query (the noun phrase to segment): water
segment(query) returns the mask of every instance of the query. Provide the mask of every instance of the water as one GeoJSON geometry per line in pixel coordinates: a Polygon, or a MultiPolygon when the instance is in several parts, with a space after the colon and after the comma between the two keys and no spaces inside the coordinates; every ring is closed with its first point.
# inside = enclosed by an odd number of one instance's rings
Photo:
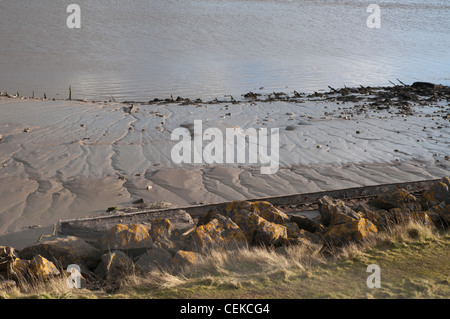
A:
{"type": "Polygon", "coordinates": [[[108,99],[112,96],[117,100],[144,100],[172,96],[211,98],[232,94],[237,97],[249,91],[264,92],[281,91],[290,92],[294,90],[306,92],[333,87],[368,85],[390,85],[389,80],[396,82],[396,78],[408,83],[419,80],[450,85],[450,0],[394,0],[376,2],[381,8],[381,29],[371,29],[366,26],[368,1],[358,0],[283,1],[279,0],[84,0],[0,0],[0,90],[28,96],[32,95],[62,98],[68,98],[68,86],[72,86],[73,98],[86,98],[90,100],[108,99]],[[81,6],[81,30],[69,29],[66,24],[68,5],[74,2],[81,6]]]}

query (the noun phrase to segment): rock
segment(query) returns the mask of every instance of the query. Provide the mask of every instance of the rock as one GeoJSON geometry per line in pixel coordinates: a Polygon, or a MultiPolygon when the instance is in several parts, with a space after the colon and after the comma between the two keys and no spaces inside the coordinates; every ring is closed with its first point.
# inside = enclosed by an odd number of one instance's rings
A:
{"type": "MultiPolygon", "coordinates": [[[[199,217],[197,222],[197,226],[200,226],[205,225],[214,219],[221,215],[221,214],[216,211],[216,210],[213,209],[211,210],[205,214],[199,217]]],[[[229,214],[227,214],[224,216],[229,216],[229,214]]]]}
{"type": "Polygon", "coordinates": [[[234,214],[242,212],[251,212],[252,210],[252,206],[249,202],[245,201],[233,201],[226,206],[226,216],[232,218],[234,214]]]}
{"type": "Polygon", "coordinates": [[[363,213],[363,217],[374,223],[377,228],[380,229],[384,229],[395,222],[395,218],[394,218],[393,214],[388,211],[384,210],[377,210],[373,211],[369,210],[371,211],[364,211],[363,213]]]}
{"type": "Polygon", "coordinates": [[[296,223],[300,229],[303,229],[309,232],[313,233],[320,229],[320,224],[317,222],[305,216],[299,215],[293,215],[290,217],[290,221],[296,223]]]}
{"type": "Polygon", "coordinates": [[[412,88],[427,89],[433,89],[437,86],[435,84],[427,82],[414,82],[411,86],[412,88]]]}
{"type": "Polygon", "coordinates": [[[180,250],[179,249],[172,259],[172,264],[177,267],[190,266],[198,263],[202,260],[202,256],[199,254],[192,251],[188,251],[180,250]]]}
{"type": "Polygon", "coordinates": [[[133,273],[135,268],[133,261],[122,251],[115,250],[102,255],[100,263],[94,272],[96,275],[108,281],[115,281],[125,275],[133,273]]]}
{"type": "Polygon", "coordinates": [[[250,219],[252,224],[257,224],[256,229],[254,237],[254,243],[266,246],[279,246],[283,241],[283,240],[287,239],[287,231],[286,227],[266,220],[256,215],[252,215],[250,219]]]}
{"type": "Polygon", "coordinates": [[[367,238],[371,234],[379,232],[377,228],[373,223],[368,220],[364,218],[359,219],[350,221],[346,223],[339,224],[331,226],[328,231],[324,233],[324,238],[327,243],[332,246],[337,246],[353,241],[360,242],[367,238]]]}
{"type": "Polygon", "coordinates": [[[448,228],[450,225],[450,204],[445,205],[447,204],[444,202],[440,203],[440,204],[433,207],[426,211],[426,213],[430,218],[436,227],[441,228],[448,228]]]}
{"type": "Polygon", "coordinates": [[[324,242],[321,236],[312,233],[303,229],[300,229],[297,235],[298,236],[288,238],[284,243],[287,245],[298,245],[303,246],[307,248],[312,252],[316,252],[322,249],[324,242]]]}
{"type": "Polygon", "coordinates": [[[30,260],[15,258],[9,265],[8,273],[8,277],[13,278],[16,280],[20,281],[26,278],[32,278],[41,280],[45,280],[53,276],[61,274],[54,264],[50,261],[38,254],[30,260]]]}
{"type": "Polygon", "coordinates": [[[144,252],[148,249],[153,247],[153,241],[147,229],[144,225],[140,224],[127,225],[121,224],[117,224],[110,229],[110,231],[101,239],[101,245],[102,251],[115,250],[121,250],[125,251],[130,254],[136,256],[144,252]]]}
{"type": "Polygon", "coordinates": [[[5,246],[0,246],[0,274],[7,271],[8,269],[9,264],[15,260],[18,257],[15,252],[14,248],[5,246]]]}
{"type": "Polygon", "coordinates": [[[56,267],[53,263],[40,255],[35,255],[28,265],[30,273],[36,278],[41,279],[47,279],[53,276],[56,276],[60,274],[59,270],[56,267]]]}
{"type": "Polygon", "coordinates": [[[172,264],[172,255],[166,250],[162,248],[154,248],[149,250],[145,253],[139,257],[135,264],[136,268],[144,272],[148,272],[156,268],[169,268],[172,264]]]}
{"type": "Polygon", "coordinates": [[[449,190],[450,186],[450,182],[446,176],[442,181],[435,183],[428,189],[423,192],[423,196],[426,206],[431,207],[439,204],[444,201],[446,204],[450,204],[450,192],[449,190]]]}
{"type": "Polygon", "coordinates": [[[18,258],[14,258],[14,260],[8,264],[7,274],[8,278],[12,278],[17,281],[22,280],[27,276],[29,275],[28,273],[29,265],[30,261],[28,260],[18,258]]]}
{"type": "Polygon", "coordinates": [[[186,249],[202,253],[207,253],[212,250],[220,250],[235,249],[244,247],[248,244],[244,233],[230,218],[223,216],[217,216],[217,218],[212,220],[206,224],[195,228],[190,235],[190,236],[186,243],[186,249]]]}
{"type": "Polygon", "coordinates": [[[68,265],[73,264],[85,265],[88,269],[94,269],[100,261],[101,255],[101,251],[85,242],[84,240],[73,236],[66,237],[63,237],[48,241],[39,243],[26,247],[18,252],[18,256],[23,259],[31,259],[38,254],[51,261],[55,264],[65,269],[68,265]]]}
{"type": "Polygon", "coordinates": [[[382,209],[388,210],[392,208],[400,208],[407,204],[413,203],[417,203],[417,198],[409,193],[403,188],[400,188],[393,192],[381,194],[374,200],[370,202],[371,205],[376,207],[382,209]]]}
{"type": "Polygon", "coordinates": [[[293,222],[289,222],[284,225],[285,228],[286,226],[287,237],[289,238],[298,237],[300,233],[300,229],[298,225],[297,224],[293,222]]]}
{"type": "MultiPolygon", "coordinates": [[[[289,223],[289,217],[284,213],[276,208],[271,204],[264,201],[260,201],[252,203],[245,201],[236,201],[227,205],[224,215],[230,218],[244,233],[248,244],[261,244],[269,246],[279,244],[283,238],[287,239],[287,229],[282,224],[289,223]]],[[[216,211],[210,213],[209,219],[210,218],[221,214],[216,211]]]]}
{"type": "Polygon", "coordinates": [[[335,200],[328,196],[324,196],[318,200],[319,211],[321,216],[321,222],[326,226],[330,226],[339,224],[349,222],[360,219],[362,216],[354,211],[349,207],[345,205],[343,201],[339,200],[335,200]]]}
{"type": "Polygon", "coordinates": [[[405,224],[410,221],[414,221],[422,223],[425,225],[431,226],[434,225],[432,221],[425,211],[422,211],[419,206],[411,206],[409,207],[397,208],[393,208],[389,210],[389,214],[391,215],[393,220],[398,224],[405,224]]]}
{"type": "Polygon", "coordinates": [[[276,223],[281,225],[286,223],[290,221],[290,219],[285,213],[278,209],[268,202],[264,201],[259,201],[252,203],[251,206],[254,212],[258,213],[259,216],[270,222],[276,223]]]}
{"type": "Polygon", "coordinates": [[[170,220],[163,218],[159,218],[151,220],[151,227],[149,231],[151,237],[154,242],[161,240],[166,240],[170,238],[172,231],[172,225],[170,221],[170,220]]]}

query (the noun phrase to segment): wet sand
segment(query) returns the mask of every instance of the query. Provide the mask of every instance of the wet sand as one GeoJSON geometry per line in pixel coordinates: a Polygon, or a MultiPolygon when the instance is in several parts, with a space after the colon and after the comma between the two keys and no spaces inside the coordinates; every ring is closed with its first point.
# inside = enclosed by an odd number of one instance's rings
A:
{"type": "Polygon", "coordinates": [[[125,207],[142,198],[148,203],[164,201],[180,206],[336,189],[359,186],[440,178],[450,174],[450,133],[448,117],[449,105],[445,99],[427,105],[411,104],[411,113],[406,114],[395,109],[365,108],[360,112],[363,101],[343,102],[338,99],[305,98],[294,101],[248,101],[215,103],[149,103],[136,105],[132,113],[127,112],[130,104],[111,102],[56,101],[0,97],[0,245],[11,245],[18,248],[36,240],[41,233],[51,233],[53,224],[61,220],[102,214],[111,206],[125,207]],[[204,128],[280,128],[280,168],[275,175],[262,175],[257,165],[235,164],[174,164],[171,158],[171,149],[178,141],[171,141],[171,132],[178,127],[192,125],[194,120],[202,120],[204,128]]]}

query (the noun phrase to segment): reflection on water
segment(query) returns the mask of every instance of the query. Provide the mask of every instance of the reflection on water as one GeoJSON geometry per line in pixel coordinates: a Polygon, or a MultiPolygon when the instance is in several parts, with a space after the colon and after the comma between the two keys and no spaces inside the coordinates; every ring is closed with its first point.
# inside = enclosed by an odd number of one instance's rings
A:
{"type": "Polygon", "coordinates": [[[211,98],[231,94],[235,96],[264,87],[261,92],[284,91],[306,91],[356,85],[388,85],[397,78],[408,83],[419,80],[450,84],[450,3],[446,0],[421,1],[417,0],[393,0],[380,2],[381,12],[381,29],[369,29],[366,25],[368,1],[358,0],[283,1],[269,0],[138,0],[134,1],[108,0],[59,0],[0,0],[0,90],[31,96],[33,90],[35,95],[66,98],[71,84],[74,98],[109,99],[112,95],[117,100],[131,99],[143,100],[172,96],[211,98]],[[67,6],[74,1],[81,6],[81,30],[67,29],[67,6]]]}

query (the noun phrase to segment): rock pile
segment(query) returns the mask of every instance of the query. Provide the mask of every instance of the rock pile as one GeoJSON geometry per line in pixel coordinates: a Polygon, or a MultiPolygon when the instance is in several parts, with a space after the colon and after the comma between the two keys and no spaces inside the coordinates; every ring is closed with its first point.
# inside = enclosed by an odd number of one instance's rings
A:
{"type": "Polygon", "coordinates": [[[138,224],[116,224],[108,231],[99,242],[90,244],[77,237],[69,236],[38,243],[18,251],[10,247],[0,247],[0,289],[8,289],[21,280],[31,280],[35,278],[42,280],[62,275],[69,265],[76,264],[81,268],[81,273],[87,288],[94,283],[118,282],[122,275],[137,272],[148,272],[155,268],[178,269],[198,263],[203,257],[212,251],[236,249],[254,246],[281,247],[292,245],[300,245],[312,252],[320,252],[352,242],[360,242],[392,224],[398,224],[413,219],[433,227],[449,228],[450,222],[450,178],[446,177],[423,192],[419,199],[403,189],[381,195],[367,203],[360,203],[351,207],[343,201],[325,196],[318,201],[320,216],[317,220],[295,215],[289,216],[268,202],[262,201],[251,202],[245,201],[237,201],[218,206],[199,218],[197,224],[191,229],[181,231],[173,227],[171,220],[164,218],[155,218],[148,223],[138,224]]]}

